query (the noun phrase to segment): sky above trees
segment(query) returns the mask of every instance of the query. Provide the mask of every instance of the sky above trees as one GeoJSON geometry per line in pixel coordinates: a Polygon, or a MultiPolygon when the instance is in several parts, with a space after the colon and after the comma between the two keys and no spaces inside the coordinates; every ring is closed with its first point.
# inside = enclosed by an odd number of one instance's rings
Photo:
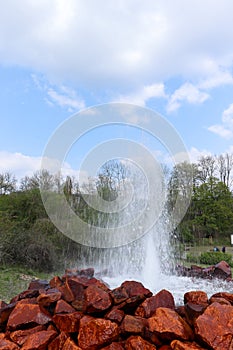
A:
{"type": "MultiPolygon", "coordinates": [[[[30,175],[40,167],[41,156],[46,145],[54,130],[70,116],[88,107],[110,102],[126,102],[149,108],[159,113],[176,129],[186,146],[192,161],[204,154],[219,154],[233,151],[232,143],[233,135],[233,24],[232,20],[233,4],[231,0],[205,0],[143,1],[128,0],[122,1],[66,0],[36,1],[28,0],[10,0],[1,4],[0,21],[0,95],[1,117],[0,142],[0,172],[10,171],[18,177],[30,175]]],[[[91,147],[99,142],[98,133],[95,133],[78,147],[85,154],[91,147]]],[[[74,164],[68,160],[66,166],[67,172],[72,171],[74,164]]],[[[108,136],[116,137],[113,131],[108,131],[108,136]]],[[[129,136],[139,141],[139,136],[133,134],[129,136]]],[[[152,149],[155,155],[158,148],[152,145],[152,149]]],[[[128,129],[122,135],[128,137],[128,129]]]]}

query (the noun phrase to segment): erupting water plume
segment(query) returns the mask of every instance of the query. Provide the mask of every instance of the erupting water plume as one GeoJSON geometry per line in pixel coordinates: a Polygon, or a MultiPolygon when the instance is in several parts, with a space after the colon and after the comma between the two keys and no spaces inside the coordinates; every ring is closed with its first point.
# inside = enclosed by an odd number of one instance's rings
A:
{"type": "Polygon", "coordinates": [[[61,173],[68,154],[74,149],[76,155],[81,149],[73,146],[86,136],[86,144],[93,144],[92,133],[98,141],[85,155],[77,170],[80,192],[78,197],[74,195],[75,200],[67,200],[65,193],[53,193],[42,186],[40,190],[45,209],[49,217],[58,230],[81,246],[80,255],[77,259],[77,263],[85,267],[93,266],[110,284],[114,285],[127,278],[141,280],[154,291],[168,287],[175,295],[178,290],[180,294],[187,290],[190,279],[174,277],[168,274],[173,263],[173,256],[171,240],[171,234],[183,218],[189,205],[192,192],[192,172],[174,178],[174,191],[172,200],[168,201],[167,180],[165,168],[161,165],[164,161],[170,169],[177,167],[181,163],[189,165],[189,157],[182,140],[174,128],[169,124],[167,120],[151,110],[133,105],[121,103],[111,103],[90,108],[74,115],[62,124],[51,137],[45,149],[42,161],[41,168],[46,169],[51,173],[61,173]],[[82,191],[82,185],[88,177],[94,179],[96,189],[89,185],[89,191],[82,191]],[[116,168],[107,166],[115,163],[116,168]],[[142,138],[144,134],[148,139],[142,138]]]}

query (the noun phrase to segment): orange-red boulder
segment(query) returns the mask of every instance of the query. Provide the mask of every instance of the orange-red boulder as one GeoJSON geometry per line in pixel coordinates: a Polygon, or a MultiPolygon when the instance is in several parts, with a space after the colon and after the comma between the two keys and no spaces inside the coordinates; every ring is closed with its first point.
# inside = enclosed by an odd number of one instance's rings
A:
{"type": "Polygon", "coordinates": [[[102,289],[94,285],[91,285],[85,289],[85,302],[86,312],[89,313],[97,313],[105,311],[109,309],[112,304],[111,297],[110,299],[109,293],[108,293],[102,289]]]}
{"type": "Polygon", "coordinates": [[[108,320],[103,319],[99,318],[95,318],[88,316],[84,316],[80,321],[80,326],[78,336],[78,344],[82,349],[87,350],[95,349],[108,344],[118,339],[119,333],[119,328],[117,324],[108,320]]]}
{"type": "Polygon", "coordinates": [[[162,308],[157,308],[154,316],[148,319],[148,327],[150,331],[158,335],[161,339],[166,340],[172,340],[176,339],[187,340],[193,340],[194,335],[192,330],[185,320],[178,315],[175,311],[168,308],[164,308],[160,307],[162,308]]]}
{"type": "Polygon", "coordinates": [[[151,317],[154,313],[157,308],[160,307],[165,307],[173,309],[175,309],[174,297],[173,296],[170,292],[164,289],[163,289],[154,296],[148,298],[140,305],[138,307],[135,313],[135,315],[136,315],[147,318],[151,317]]]}
{"type": "Polygon", "coordinates": [[[55,307],[54,312],[54,314],[67,313],[71,313],[76,311],[75,308],[73,308],[70,304],[65,301],[61,299],[62,300],[58,300],[55,307]]]}
{"type": "Polygon", "coordinates": [[[3,338],[4,339],[0,339],[0,349],[3,350],[17,350],[21,348],[14,343],[8,340],[3,338]]]}
{"type": "Polygon", "coordinates": [[[148,289],[144,287],[142,283],[135,281],[126,281],[121,284],[121,287],[125,289],[128,296],[128,297],[132,297],[141,295],[145,297],[149,297],[152,296],[152,292],[148,289]]]}
{"type": "Polygon", "coordinates": [[[21,349],[26,350],[46,350],[49,343],[56,337],[57,333],[54,331],[42,331],[44,330],[37,332],[28,336],[27,340],[26,340],[21,349]]]}
{"type": "Polygon", "coordinates": [[[231,267],[229,265],[226,261],[222,261],[215,265],[215,269],[213,273],[213,276],[221,279],[227,279],[232,277],[231,271],[231,267]]]}
{"type": "Polygon", "coordinates": [[[45,330],[45,326],[40,325],[35,327],[23,330],[17,330],[11,333],[10,334],[10,339],[18,345],[22,346],[28,337],[30,335],[36,333],[40,331],[45,330]]]}
{"type": "Polygon", "coordinates": [[[147,324],[147,320],[143,318],[138,316],[126,315],[123,320],[121,324],[121,332],[124,333],[134,334],[138,334],[143,336],[145,328],[147,324]]]}
{"type": "Polygon", "coordinates": [[[21,303],[19,302],[15,307],[8,318],[7,327],[10,330],[15,330],[20,328],[21,327],[28,327],[38,325],[44,325],[51,321],[51,317],[42,313],[40,308],[38,304],[21,303]]]}
{"type": "Polygon", "coordinates": [[[66,333],[78,332],[80,319],[81,319],[82,315],[80,312],[76,312],[72,313],[62,314],[57,314],[53,316],[52,320],[58,329],[61,331],[68,332],[66,333]]]}
{"type": "Polygon", "coordinates": [[[189,291],[191,292],[186,292],[184,295],[184,303],[190,302],[194,304],[199,304],[207,306],[208,304],[208,297],[206,292],[202,291],[189,291]]]}
{"type": "Polygon", "coordinates": [[[173,340],[170,345],[172,350],[206,350],[206,348],[204,348],[198,345],[197,343],[193,342],[185,342],[178,340],[173,340]]]}
{"type": "Polygon", "coordinates": [[[112,308],[105,316],[105,318],[111,320],[109,321],[116,322],[118,324],[120,324],[122,321],[125,315],[123,311],[123,310],[118,309],[116,308],[112,308]]]}
{"type": "Polygon", "coordinates": [[[125,349],[128,350],[155,350],[157,349],[156,346],[143,339],[142,337],[138,336],[132,336],[126,340],[125,349]]]}
{"type": "Polygon", "coordinates": [[[218,303],[213,303],[205,310],[203,314],[198,317],[194,325],[195,327],[195,332],[199,339],[200,339],[208,346],[212,349],[217,350],[222,350],[231,349],[231,346],[233,346],[233,307],[228,305],[222,305],[218,303]]]}

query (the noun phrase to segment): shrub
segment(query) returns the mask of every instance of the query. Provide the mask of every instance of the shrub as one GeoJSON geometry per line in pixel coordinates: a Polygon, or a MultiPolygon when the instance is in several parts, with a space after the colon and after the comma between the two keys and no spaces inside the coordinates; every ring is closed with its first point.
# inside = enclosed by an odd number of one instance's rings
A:
{"type": "Polygon", "coordinates": [[[27,247],[25,253],[25,265],[35,270],[42,271],[50,272],[53,271],[56,265],[56,257],[55,255],[53,246],[48,242],[44,242],[34,241],[36,242],[31,242],[27,247]]]}
{"type": "Polygon", "coordinates": [[[215,265],[221,261],[223,260],[227,262],[232,268],[233,266],[232,255],[227,253],[217,252],[204,252],[199,256],[199,260],[201,264],[211,265],[215,265]]]}
{"type": "Polygon", "coordinates": [[[198,256],[188,253],[186,256],[187,261],[193,263],[200,263],[200,259],[199,256],[198,256]]]}

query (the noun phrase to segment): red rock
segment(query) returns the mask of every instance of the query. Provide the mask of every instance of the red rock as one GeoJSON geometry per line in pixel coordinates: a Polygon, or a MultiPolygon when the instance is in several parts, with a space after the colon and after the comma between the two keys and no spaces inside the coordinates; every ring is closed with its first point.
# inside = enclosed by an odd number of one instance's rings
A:
{"type": "Polygon", "coordinates": [[[94,268],[89,268],[78,270],[80,269],[74,268],[72,269],[66,269],[65,272],[65,276],[69,277],[80,276],[84,276],[90,278],[92,278],[94,275],[94,268]]]}
{"type": "Polygon", "coordinates": [[[37,301],[40,308],[42,312],[50,317],[54,314],[54,311],[57,300],[59,300],[61,297],[61,292],[51,289],[47,292],[43,293],[38,296],[37,301]],[[51,294],[50,292],[51,290],[51,294]]]}
{"type": "Polygon", "coordinates": [[[124,347],[122,343],[118,342],[112,342],[111,344],[103,348],[100,349],[104,350],[124,350],[124,347]]]}
{"type": "Polygon", "coordinates": [[[72,313],[76,311],[72,306],[63,300],[58,300],[58,301],[55,308],[54,313],[54,314],[65,313],[72,313]]]}
{"type": "Polygon", "coordinates": [[[215,269],[213,273],[213,276],[219,278],[224,279],[231,278],[232,276],[231,272],[231,268],[227,262],[226,261],[222,261],[215,265],[215,269]]]}
{"type": "Polygon", "coordinates": [[[85,307],[86,309],[84,297],[83,295],[83,300],[74,300],[71,304],[73,308],[77,311],[79,311],[85,313],[85,307]]]}
{"type": "Polygon", "coordinates": [[[193,333],[190,327],[175,311],[168,308],[164,308],[160,307],[161,308],[157,308],[154,316],[148,319],[148,327],[151,332],[155,332],[161,339],[168,340],[170,341],[175,339],[188,340],[193,340],[193,333]]]}
{"type": "Polygon", "coordinates": [[[39,291],[37,290],[27,290],[19,294],[13,298],[11,299],[10,303],[14,303],[20,301],[20,300],[25,299],[37,298],[39,294],[39,291]]]}
{"type": "Polygon", "coordinates": [[[115,309],[111,309],[105,316],[105,318],[111,320],[109,321],[116,322],[118,324],[120,324],[122,321],[125,315],[123,311],[124,310],[115,309]]]}
{"type": "Polygon", "coordinates": [[[172,348],[168,345],[164,345],[160,347],[159,350],[172,350],[172,348]]]}
{"type": "Polygon", "coordinates": [[[51,319],[50,317],[41,312],[39,305],[33,304],[28,304],[18,303],[13,310],[8,318],[7,327],[10,330],[15,330],[23,326],[23,327],[27,326],[36,325],[34,324],[42,325],[47,324],[51,319]]]}
{"type": "Polygon", "coordinates": [[[48,281],[44,280],[36,279],[38,280],[35,280],[31,281],[29,285],[28,290],[47,290],[45,289],[49,288],[49,284],[48,281]]]}
{"type": "Polygon", "coordinates": [[[181,306],[179,306],[175,308],[175,311],[183,318],[187,317],[186,316],[185,310],[185,306],[183,305],[181,306]]]}
{"type": "Polygon", "coordinates": [[[61,350],[63,349],[63,345],[64,345],[68,337],[68,335],[64,332],[62,332],[51,342],[50,343],[48,346],[48,350],[61,350]]]}
{"type": "Polygon", "coordinates": [[[15,343],[16,343],[21,346],[23,345],[29,335],[33,334],[40,331],[45,330],[45,327],[41,325],[29,329],[23,330],[19,330],[15,331],[10,334],[10,339],[15,343]]]}
{"type": "Polygon", "coordinates": [[[78,274],[78,270],[79,272],[78,268],[67,268],[65,271],[65,275],[66,277],[70,277],[77,276],[78,274]]]}
{"type": "Polygon", "coordinates": [[[151,317],[154,313],[157,308],[160,307],[165,307],[173,309],[175,309],[175,307],[174,298],[170,292],[164,289],[157,293],[156,295],[146,299],[137,309],[135,313],[135,315],[136,315],[147,318],[151,317]]]}
{"type": "Polygon", "coordinates": [[[19,346],[18,346],[14,343],[6,339],[1,339],[0,342],[0,349],[5,350],[15,350],[20,349],[19,346]]]}
{"type": "Polygon", "coordinates": [[[47,330],[50,330],[48,331],[52,330],[57,332],[57,329],[54,324],[53,325],[52,323],[48,325],[47,330]]]}
{"type": "Polygon", "coordinates": [[[209,300],[210,304],[215,303],[213,302],[218,302],[218,303],[227,305],[231,305],[231,304],[227,299],[219,297],[214,297],[212,296],[209,300]]]}
{"type": "Polygon", "coordinates": [[[23,345],[21,349],[26,350],[46,350],[49,343],[56,337],[57,333],[54,331],[49,331],[43,330],[45,331],[42,331],[29,335],[27,339],[23,345]]]}
{"type": "Polygon", "coordinates": [[[191,326],[192,326],[197,317],[199,317],[204,311],[206,307],[202,305],[198,304],[194,304],[190,302],[189,302],[185,304],[185,315],[188,322],[191,326]]]}
{"type": "Polygon", "coordinates": [[[145,327],[146,327],[147,323],[145,319],[141,317],[137,316],[126,315],[123,320],[120,328],[122,333],[125,333],[138,334],[143,336],[145,327]]]}
{"type": "Polygon", "coordinates": [[[80,284],[85,288],[86,288],[91,285],[95,285],[98,287],[99,287],[108,292],[110,291],[107,285],[102,281],[95,278],[96,277],[89,278],[85,276],[78,276],[72,277],[67,278],[67,276],[63,276],[63,280],[66,281],[72,280],[75,281],[80,284]]]}
{"type": "Polygon", "coordinates": [[[133,297],[135,296],[142,295],[145,297],[150,297],[152,296],[152,292],[148,289],[144,287],[142,283],[135,281],[126,281],[121,284],[121,287],[125,288],[126,291],[129,297],[133,297]]]}
{"type": "Polygon", "coordinates": [[[94,318],[89,316],[85,316],[80,320],[80,325],[78,337],[78,343],[81,348],[89,350],[106,345],[118,339],[119,333],[119,328],[117,324],[108,320],[98,318],[94,318]]]}
{"type": "Polygon", "coordinates": [[[127,299],[122,303],[116,306],[117,308],[122,310],[127,314],[134,314],[137,308],[145,299],[146,298],[142,295],[138,295],[127,299]]]}
{"type": "Polygon", "coordinates": [[[57,328],[61,331],[63,331],[69,333],[74,332],[78,332],[80,319],[81,319],[82,315],[80,312],[73,312],[75,313],[62,314],[58,314],[54,315],[52,319],[57,328]]]}
{"type": "Polygon", "coordinates": [[[16,304],[14,303],[7,305],[0,309],[0,325],[1,327],[5,325],[6,324],[11,313],[15,307],[16,304]]]}
{"type": "Polygon", "coordinates": [[[63,282],[59,276],[55,276],[50,280],[49,284],[51,288],[57,288],[63,285],[63,282]]]}
{"type": "Polygon", "coordinates": [[[162,347],[162,342],[158,335],[153,332],[152,332],[146,327],[145,329],[143,338],[146,340],[147,340],[154,345],[160,348],[161,345],[162,347]]]}
{"type": "Polygon", "coordinates": [[[67,278],[64,283],[62,285],[58,285],[57,288],[62,294],[62,298],[67,302],[71,302],[75,300],[75,297],[68,283],[68,282],[67,278]]]}
{"type": "Polygon", "coordinates": [[[74,296],[75,300],[83,301],[84,299],[84,289],[85,289],[83,285],[78,279],[79,278],[68,278],[67,280],[66,278],[66,283],[67,283],[74,296]]]}
{"type": "Polygon", "coordinates": [[[138,336],[132,336],[126,340],[125,349],[128,350],[155,350],[157,349],[156,346],[143,339],[142,337],[138,336]]]}
{"type": "Polygon", "coordinates": [[[86,312],[89,313],[96,313],[105,311],[109,309],[112,303],[111,299],[108,293],[102,289],[93,285],[92,285],[85,289],[85,296],[86,312]]]}
{"type": "Polygon", "coordinates": [[[211,298],[216,297],[224,298],[225,299],[231,303],[232,306],[233,304],[233,295],[232,293],[224,292],[218,292],[220,293],[215,293],[214,296],[213,294],[211,298]]]}
{"type": "Polygon", "coordinates": [[[50,306],[51,304],[59,300],[60,300],[61,296],[61,292],[60,292],[56,289],[50,289],[42,293],[37,297],[37,301],[41,306],[46,307],[50,306]]]}
{"type": "Polygon", "coordinates": [[[63,348],[61,349],[64,350],[83,350],[77,345],[76,345],[74,341],[69,338],[65,341],[63,348]]]}
{"type": "Polygon", "coordinates": [[[37,306],[38,302],[37,304],[37,299],[36,297],[34,298],[26,298],[21,300],[17,302],[17,305],[30,304],[36,304],[37,306]]]}
{"type": "Polygon", "coordinates": [[[190,302],[194,304],[199,304],[207,306],[208,304],[208,297],[206,293],[207,292],[201,291],[189,291],[191,292],[186,292],[184,295],[184,303],[190,302]]]}
{"type": "Polygon", "coordinates": [[[1,309],[7,306],[8,305],[5,301],[1,300],[0,301],[0,309],[1,309]]]}
{"type": "Polygon", "coordinates": [[[197,344],[195,342],[189,343],[191,342],[183,342],[179,340],[173,340],[170,345],[172,350],[206,350],[205,348],[201,347],[197,344]]]}
{"type": "Polygon", "coordinates": [[[110,292],[110,294],[111,296],[115,305],[117,305],[123,302],[129,297],[127,291],[126,293],[126,289],[123,287],[118,287],[114,289],[110,292]]]}
{"type": "Polygon", "coordinates": [[[84,292],[85,288],[83,284],[80,282],[78,278],[74,277],[70,278],[66,278],[65,281],[65,289],[67,289],[68,297],[66,297],[66,300],[72,302],[72,306],[78,311],[85,311],[85,307],[84,292]]]}
{"type": "Polygon", "coordinates": [[[230,349],[233,344],[233,307],[228,305],[222,305],[218,303],[213,303],[205,310],[203,314],[196,319],[195,325],[195,332],[200,339],[212,349],[217,350],[223,350],[230,349]]]}

